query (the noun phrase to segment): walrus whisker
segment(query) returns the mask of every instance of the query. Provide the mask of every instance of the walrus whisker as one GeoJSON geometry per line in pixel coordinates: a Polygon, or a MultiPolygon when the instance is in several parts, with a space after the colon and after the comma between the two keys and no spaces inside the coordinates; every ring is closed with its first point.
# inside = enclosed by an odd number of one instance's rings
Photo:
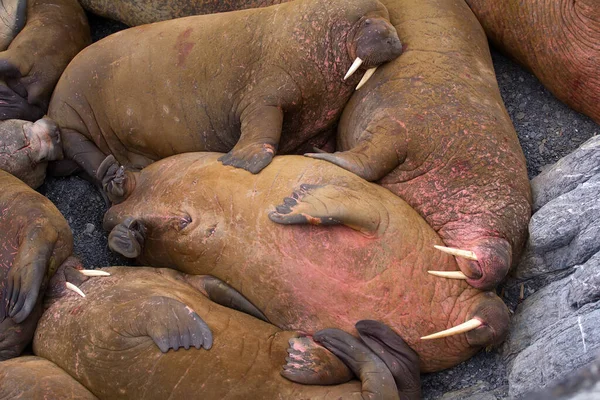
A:
{"type": "Polygon", "coordinates": [[[440,277],[451,279],[458,279],[465,280],[469,278],[465,275],[465,274],[460,271],[439,271],[429,270],[428,273],[435,276],[440,277]]]}
{"type": "Polygon", "coordinates": [[[460,257],[461,257],[472,260],[477,260],[477,257],[474,252],[471,251],[454,248],[436,245],[434,245],[435,248],[445,253],[460,257]]]}
{"type": "Polygon", "coordinates": [[[66,288],[80,295],[80,296],[85,298],[86,297],[82,290],[73,284],[69,282],[66,282],[66,288]]]}
{"type": "Polygon", "coordinates": [[[356,57],[356,58],[344,77],[344,81],[345,80],[351,76],[356,72],[363,62],[363,61],[360,57],[356,57]]]}
{"type": "Polygon", "coordinates": [[[371,77],[375,72],[377,69],[377,67],[375,67],[367,70],[358,84],[355,89],[355,90],[359,90],[371,77]]]}
{"type": "Polygon", "coordinates": [[[421,340],[425,340],[436,339],[440,338],[447,337],[470,331],[477,328],[484,324],[480,320],[473,318],[461,324],[451,328],[436,333],[421,337],[421,340]]]}
{"type": "Polygon", "coordinates": [[[104,271],[96,270],[79,270],[80,273],[86,276],[92,277],[109,276],[110,276],[110,273],[104,271]]]}

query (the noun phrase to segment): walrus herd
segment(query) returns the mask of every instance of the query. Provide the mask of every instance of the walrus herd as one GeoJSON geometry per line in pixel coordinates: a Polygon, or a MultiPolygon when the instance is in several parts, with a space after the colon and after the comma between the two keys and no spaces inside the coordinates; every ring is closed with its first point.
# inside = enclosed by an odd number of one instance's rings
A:
{"type": "Polygon", "coordinates": [[[244,398],[277,399],[420,399],[420,372],[438,371],[460,363],[481,349],[502,342],[508,331],[509,311],[494,290],[518,260],[526,238],[532,200],[523,153],[499,92],[484,31],[536,74],[562,100],[599,121],[598,63],[585,62],[598,53],[598,6],[585,0],[565,6],[572,15],[586,14],[586,18],[555,20],[551,5],[535,3],[542,27],[534,26],[512,1],[438,0],[180,0],[167,2],[154,0],[4,0],[0,17],[0,398],[91,399],[244,398]],[[110,249],[144,266],[84,270],[73,252],[73,238],[67,222],[52,203],[34,190],[43,183],[47,172],[58,176],[78,173],[94,182],[111,206],[104,218],[110,249]],[[90,31],[83,8],[133,26],[90,45],[90,31]],[[556,30],[571,33],[569,47],[547,33],[556,30]],[[31,342],[34,356],[20,356],[31,342]]]}

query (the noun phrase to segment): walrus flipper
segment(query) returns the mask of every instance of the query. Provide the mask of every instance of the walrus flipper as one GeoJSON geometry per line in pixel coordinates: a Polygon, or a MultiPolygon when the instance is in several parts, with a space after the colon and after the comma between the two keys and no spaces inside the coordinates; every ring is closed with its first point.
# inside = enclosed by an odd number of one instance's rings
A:
{"type": "Polygon", "coordinates": [[[402,395],[402,399],[421,399],[420,371],[420,361],[416,352],[409,347],[399,335],[386,325],[380,322],[371,320],[362,320],[357,323],[356,327],[362,340],[378,357],[384,361],[394,377],[398,389],[402,395]]]}
{"type": "Polygon", "coordinates": [[[363,343],[352,335],[338,329],[325,329],[315,333],[314,340],[322,345],[341,359],[355,374],[362,382],[362,397],[365,399],[400,399],[398,391],[393,377],[389,369],[381,359],[363,343]]]}
{"type": "Polygon", "coordinates": [[[291,197],[285,198],[283,204],[276,206],[276,210],[269,213],[269,218],[274,222],[287,225],[294,224],[333,225],[342,224],[361,232],[368,233],[382,233],[387,226],[388,216],[380,211],[385,209],[377,199],[366,192],[359,192],[346,187],[333,185],[320,185],[302,184],[299,189],[292,193],[291,197]]]}
{"type": "Polygon", "coordinates": [[[144,244],[145,230],[144,225],[139,221],[131,217],[129,217],[112,229],[108,237],[108,245],[110,249],[128,258],[136,258],[142,253],[144,244]]]}
{"type": "Polygon", "coordinates": [[[353,373],[344,362],[324,347],[316,343],[308,335],[289,339],[288,357],[286,357],[287,364],[282,367],[281,375],[292,382],[309,385],[330,385],[341,384],[349,381],[354,377],[353,373]]]}
{"type": "Polygon", "coordinates": [[[192,345],[198,349],[202,347],[208,350],[212,347],[213,338],[211,330],[195,311],[178,300],[162,296],[152,296],[152,297],[134,300],[118,305],[110,315],[112,328],[120,334],[133,337],[150,336],[164,354],[170,349],[177,350],[180,346],[188,350],[192,345]]]}
{"type": "Polygon", "coordinates": [[[186,281],[199,290],[212,301],[223,306],[248,314],[264,321],[269,322],[266,316],[244,296],[235,289],[223,281],[210,275],[186,275],[186,281]]]}
{"type": "Polygon", "coordinates": [[[40,288],[46,275],[47,268],[51,267],[51,256],[56,242],[58,238],[58,234],[54,228],[43,220],[39,220],[25,231],[21,239],[19,248],[7,276],[7,283],[2,298],[1,306],[5,308],[6,315],[10,317],[17,323],[22,323],[29,315],[37,302],[40,288]]]}

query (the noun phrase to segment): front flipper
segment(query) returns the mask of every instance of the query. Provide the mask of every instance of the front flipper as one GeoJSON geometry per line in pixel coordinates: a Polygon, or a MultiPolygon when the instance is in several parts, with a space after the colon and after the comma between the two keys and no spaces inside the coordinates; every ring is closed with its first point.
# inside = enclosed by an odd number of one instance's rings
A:
{"type": "Polygon", "coordinates": [[[128,258],[136,258],[142,254],[145,235],[145,227],[141,222],[131,217],[129,217],[112,229],[108,237],[108,245],[110,249],[128,258]]]}
{"type": "Polygon", "coordinates": [[[47,271],[55,244],[58,238],[58,233],[46,220],[40,220],[26,229],[21,239],[19,248],[7,276],[7,283],[3,294],[2,305],[5,309],[5,313],[17,323],[22,323],[29,315],[33,309],[38,299],[40,289],[47,271]]]}
{"type": "Polygon", "coordinates": [[[346,332],[336,329],[324,329],[314,334],[314,339],[328,349],[346,363],[346,364],[362,382],[362,397],[366,399],[399,399],[399,394],[393,377],[390,371],[383,361],[362,342],[346,332]]]}
{"type": "Polygon", "coordinates": [[[271,162],[277,150],[281,134],[283,119],[283,112],[280,107],[268,106],[261,106],[242,113],[240,120],[241,124],[241,135],[239,140],[232,150],[218,159],[225,165],[230,165],[235,167],[242,168],[254,174],[258,173],[271,162]]]}
{"type": "Polygon", "coordinates": [[[181,347],[188,349],[193,346],[199,349],[203,347],[207,350],[211,348],[213,341],[211,330],[194,310],[177,300],[162,296],[154,296],[132,301],[116,306],[107,317],[110,321],[110,326],[117,332],[123,336],[130,336],[135,337],[150,336],[164,354],[170,349],[176,350],[181,347]]]}
{"type": "Polygon", "coordinates": [[[375,181],[381,179],[399,165],[405,158],[404,151],[399,151],[396,147],[394,142],[399,140],[382,135],[374,135],[371,139],[362,141],[355,147],[347,151],[331,153],[308,153],[304,156],[328,161],[356,174],[367,181],[375,181]]]}
{"type": "Polygon", "coordinates": [[[219,279],[209,275],[185,275],[186,282],[190,284],[201,292],[212,301],[223,306],[248,314],[269,323],[267,318],[263,313],[238,291],[219,279]]]}
{"type": "Polygon", "coordinates": [[[394,377],[398,389],[401,394],[402,399],[416,400],[421,398],[420,370],[420,361],[417,353],[408,346],[401,337],[390,328],[381,322],[370,320],[361,320],[355,326],[364,342],[378,357],[384,361],[394,377]]]}
{"type": "Polygon", "coordinates": [[[126,171],[124,166],[119,164],[113,155],[109,155],[101,163],[96,173],[96,179],[101,185],[103,190],[109,199],[114,205],[122,202],[127,199],[132,192],[135,186],[135,177],[136,173],[131,171],[126,171]]]}
{"type": "Polygon", "coordinates": [[[282,376],[293,382],[310,385],[331,385],[345,383],[352,379],[354,376],[352,372],[345,363],[324,347],[314,342],[310,337],[303,336],[301,337],[293,338],[289,340],[288,357],[286,357],[287,364],[283,366],[282,376]]]}
{"type": "Polygon", "coordinates": [[[345,187],[333,185],[319,185],[301,184],[299,190],[292,193],[291,197],[285,198],[283,204],[276,206],[276,211],[270,212],[269,217],[272,221],[281,224],[299,224],[330,225],[343,224],[358,231],[371,234],[384,232],[387,227],[389,218],[385,209],[376,197],[366,192],[358,192],[345,187]]]}

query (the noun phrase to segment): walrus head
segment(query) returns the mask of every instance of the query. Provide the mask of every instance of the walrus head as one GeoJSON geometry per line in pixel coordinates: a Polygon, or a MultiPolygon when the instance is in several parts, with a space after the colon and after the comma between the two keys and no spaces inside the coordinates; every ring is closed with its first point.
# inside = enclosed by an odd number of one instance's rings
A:
{"type": "Polygon", "coordinates": [[[356,89],[361,88],[373,74],[378,66],[394,59],[401,55],[402,51],[402,45],[395,28],[387,19],[380,17],[370,17],[366,16],[360,19],[353,34],[349,36],[348,47],[349,55],[354,61],[345,76],[344,81],[352,75],[361,67],[367,70],[356,89]]]}

